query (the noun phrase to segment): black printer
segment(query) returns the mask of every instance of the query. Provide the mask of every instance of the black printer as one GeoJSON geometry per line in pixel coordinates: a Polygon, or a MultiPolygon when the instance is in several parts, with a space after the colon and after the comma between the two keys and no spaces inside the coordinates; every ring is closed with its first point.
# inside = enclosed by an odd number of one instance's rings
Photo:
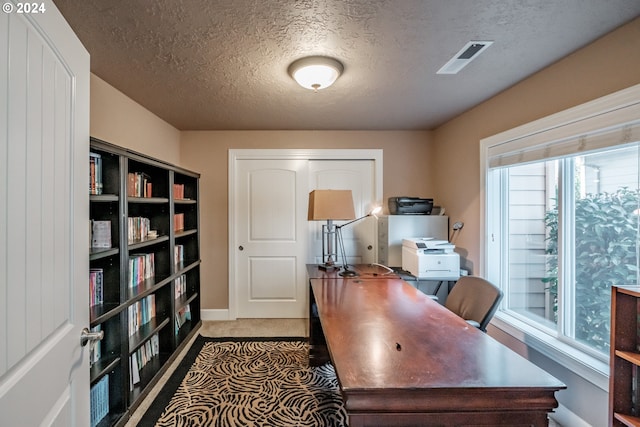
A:
{"type": "Polygon", "coordinates": [[[394,215],[402,215],[406,214],[421,215],[430,215],[433,208],[433,199],[429,198],[403,197],[390,197],[388,201],[389,214],[394,215]]]}

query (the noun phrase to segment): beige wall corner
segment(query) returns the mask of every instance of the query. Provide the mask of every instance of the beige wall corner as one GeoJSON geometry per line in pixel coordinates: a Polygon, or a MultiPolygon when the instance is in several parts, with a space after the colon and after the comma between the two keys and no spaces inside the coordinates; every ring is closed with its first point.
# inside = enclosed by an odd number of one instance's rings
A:
{"type": "Polygon", "coordinates": [[[90,132],[91,136],[122,147],[174,164],[180,165],[180,131],[146,109],[95,75],[91,74],[90,88],[91,92],[90,103],[90,132]]]}

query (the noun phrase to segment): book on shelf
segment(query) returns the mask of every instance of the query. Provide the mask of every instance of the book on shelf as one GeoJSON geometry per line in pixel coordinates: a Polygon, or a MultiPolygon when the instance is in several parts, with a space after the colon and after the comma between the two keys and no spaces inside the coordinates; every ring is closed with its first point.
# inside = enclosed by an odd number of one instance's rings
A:
{"type": "Polygon", "coordinates": [[[175,330],[176,336],[181,328],[186,322],[191,320],[191,314],[190,305],[188,304],[176,312],[175,321],[175,330]]]}
{"type": "Polygon", "coordinates": [[[174,283],[175,299],[177,299],[183,295],[186,294],[186,276],[187,275],[183,274],[176,279],[174,279],[174,283]]]}
{"type": "Polygon", "coordinates": [[[128,226],[127,230],[128,234],[128,242],[129,244],[133,243],[147,239],[151,230],[151,223],[149,218],[141,217],[128,217],[128,226]]]}
{"type": "Polygon", "coordinates": [[[155,295],[152,294],[138,301],[127,308],[128,312],[128,320],[129,336],[133,336],[138,330],[148,323],[155,317],[156,311],[156,306],[155,295]]]}
{"type": "Polygon", "coordinates": [[[89,276],[90,298],[90,307],[104,303],[103,286],[104,288],[103,280],[104,282],[104,273],[102,268],[91,268],[89,276]]]}
{"type": "Polygon", "coordinates": [[[148,340],[134,353],[130,357],[130,387],[132,390],[134,385],[139,383],[141,379],[140,371],[160,353],[159,339],[158,334],[156,333],[148,340]]]}
{"type": "Polygon", "coordinates": [[[178,265],[184,261],[184,245],[175,245],[174,250],[174,264],[178,265]]]}
{"type": "Polygon", "coordinates": [[[140,370],[137,363],[137,356],[136,358],[134,354],[129,357],[130,373],[130,390],[133,390],[135,384],[138,384],[140,381],[140,370]]]}
{"type": "Polygon", "coordinates": [[[142,253],[140,254],[131,254],[129,257],[129,287],[130,289],[135,287],[146,280],[155,277],[155,257],[154,253],[142,253]]]}
{"type": "Polygon", "coordinates": [[[102,180],[102,159],[100,153],[89,152],[89,176],[90,176],[89,193],[91,195],[98,195],[102,194],[103,185],[102,180]]]}
{"type": "Polygon", "coordinates": [[[137,197],[148,198],[152,197],[152,183],[148,174],[139,172],[129,172],[127,176],[127,196],[132,197],[137,197]]]}
{"type": "MultiPolygon", "coordinates": [[[[90,346],[90,366],[92,366],[101,359],[101,340],[91,340],[89,344],[90,346]]],[[[101,332],[101,324],[91,328],[91,332],[101,332]]]]}
{"type": "Polygon", "coordinates": [[[97,426],[102,419],[109,413],[109,376],[105,375],[94,385],[90,388],[90,406],[91,410],[90,417],[90,426],[93,427],[97,426]]]}
{"type": "Polygon", "coordinates": [[[175,214],[174,215],[174,231],[178,232],[184,230],[184,225],[185,227],[184,220],[184,213],[177,213],[175,214]]]}
{"type": "Polygon", "coordinates": [[[173,193],[174,199],[179,200],[187,200],[184,196],[184,184],[178,184],[174,183],[173,186],[173,193]]]}
{"type": "Polygon", "coordinates": [[[101,249],[108,248],[112,248],[111,231],[111,221],[107,220],[91,220],[91,247],[101,249]]]}

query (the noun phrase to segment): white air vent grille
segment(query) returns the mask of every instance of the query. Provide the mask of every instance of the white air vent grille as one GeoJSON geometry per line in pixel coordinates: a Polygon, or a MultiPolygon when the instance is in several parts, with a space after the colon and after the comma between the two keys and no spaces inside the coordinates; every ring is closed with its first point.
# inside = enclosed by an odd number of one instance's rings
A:
{"type": "Polygon", "coordinates": [[[487,49],[494,42],[490,41],[470,41],[450,60],[436,73],[439,74],[455,74],[457,73],[474,59],[478,57],[480,53],[487,49]]]}

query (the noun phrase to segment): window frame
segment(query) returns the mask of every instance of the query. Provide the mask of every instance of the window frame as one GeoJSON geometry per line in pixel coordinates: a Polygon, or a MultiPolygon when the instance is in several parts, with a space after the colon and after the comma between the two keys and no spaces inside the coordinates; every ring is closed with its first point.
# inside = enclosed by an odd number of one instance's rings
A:
{"type": "MultiPolygon", "coordinates": [[[[495,235],[506,211],[500,208],[500,215],[489,216],[488,208],[497,202],[495,198],[505,195],[497,195],[489,201],[492,195],[487,191],[488,185],[494,185],[497,174],[490,173],[490,150],[499,147],[501,151],[513,152],[534,146],[541,141],[557,141],[563,138],[573,138],[607,128],[637,122],[640,117],[640,84],[592,101],[481,140],[480,145],[480,249],[480,274],[484,277],[498,277],[499,287],[505,282],[504,269],[499,266],[489,266],[490,254],[497,256],[504,255],[505,240],[509,236],[495,235]],[[493,244],[497,238],[500,244],[493,244]]],[[[495,315],[492,324],[498,328],[602,389],[608,392],[609,362],[582,350],[579,345],[574,345],[555,331],[551,334],[542,327],[536,327],[503,309],[507,301],[503,301],[502,306],[495,315]]],[[[564,242],[573,241],[564,231],[559,236],[559,253],[569,253],[573,248],[563,248],[564,242]]],[[[558,190],[566,193],[568,183],[561,181],[558,190]]],[[[566,331],[566,326],[560,318],[556,330],[566,331]]],[[[559,290],[559,304],[566,304],[562,290],[559,290]]],[[[572,274],[560,270],[559,275],[572,274]]],[[[506,186],[502,185],[502,191],[506,191],[506,186]]],[[[567,215],[560,210],[559,215],[567,215]]]]}

